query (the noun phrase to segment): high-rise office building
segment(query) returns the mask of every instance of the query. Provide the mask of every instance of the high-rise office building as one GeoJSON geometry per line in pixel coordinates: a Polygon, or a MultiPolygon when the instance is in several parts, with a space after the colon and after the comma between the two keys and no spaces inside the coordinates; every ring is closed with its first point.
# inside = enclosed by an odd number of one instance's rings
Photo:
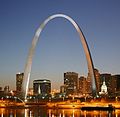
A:
{"type": "Polygon", "coordinates": [[[79,94],[82,94],[80,95],[86,94],[86,93],[87,88],[86,90],[87,83],[86,85],[87,81],[86,82],[87,79],[83,76],[82,75],[79,79],[79,94]]]}
{"type": "Polygon", "coordinates": [[[49,95],[51,92],[51,81],[46,79],[42,79],[40,80],[34,80],[33,83],[33,91],[34,95],[37,95],[41,94],[45,95],[45,94],[49,95]]]}
{"type": "Polygon", "coordinates": [[[112,75],[112,78],[114,82],[112,83],[112,87],[114,87],[114,90],[116,95],[120,95],[120,75],[112,75]]]}
{"type": "Polygon", "coordinates": [[[16,90],[17,92],[21,92],[22,90],[22,85],[24,74],[25,73],[17,73],[16,76],[16,90]]]}
{"type": "Polygon", "coordinates": [[[92,93],[92,84],[89,72],[86,80],[86,94],[87,94],[91,95],[92,93]]]}
{"type": "Polygon", "coordinates": [[[65,73],[64,74],[64,85],[66,85],[66,94],[68,95],[72,95],[76,93],[77,93],[79,87],[78,84],[78,73],[72,72],[67,72],[65,73]]]}

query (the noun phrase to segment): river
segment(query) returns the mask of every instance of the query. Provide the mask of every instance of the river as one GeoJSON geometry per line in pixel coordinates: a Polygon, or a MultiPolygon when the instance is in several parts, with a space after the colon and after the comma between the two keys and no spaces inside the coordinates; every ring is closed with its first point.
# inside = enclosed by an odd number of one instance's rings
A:
{"type": "Polygon", "coordinates": [[[15,109],[7,108],[0,108],[0,117],[120,117],[120,110],[117,109],[113,111],[83,111],[79,109],[46,109],[37,107],[33,108],[34,107],[30,108],[22,109],[13,108],[15,109]]]}

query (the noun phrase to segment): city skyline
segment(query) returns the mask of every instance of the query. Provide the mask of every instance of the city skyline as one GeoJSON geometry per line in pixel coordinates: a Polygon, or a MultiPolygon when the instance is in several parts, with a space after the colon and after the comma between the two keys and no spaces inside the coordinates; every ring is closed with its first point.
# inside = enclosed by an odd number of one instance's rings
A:
{"type": "MultiPolygon", "coordinates": [[[[101,73],[108,72],[106,73],[119,74],[120,72],[119,70],[120,64],[119,62],[120,58],[118,51],[120,49],[119,45],[120,41],[119,38],[120,34],[119,25],[120,25],[119,20],[120,22],[119,6],[120,2],[116,0],[117,1],[112,1],[96,2],[93,0],[93,4],[88,1],[86,2],[80,1],[82,2],[77,1],[76,3],[71,2],[68,4],[67,2],[63,2],[63,4],[59,4],[62,2],[51,2],[47,1],[51,9],[45,7],[47,2],[36,2],[38,3],[23,1],[25,2],[1,2],[0,6],[0,10],[1,14],[0,24],[2,28],[0,28],[0,46],[1,58],[0,65],[1,63],[0,74],[0,86],[4,86],[8,84],[10,85],[10,87],[15,89],[15,83],[13,88],[12,84],[15,80],[15,76],[17,72],[24,72],[24,68],[25,66],[26,60],[33,36],[36,30],[41,23],[50,15],[57,13],[64,13],[72,17],[78,24],[82,29],[88,43],[92,56],[95,68],[97,68],[101,73]],[[84,6],[88,7],[87,12],[83,10],[85,10],[84,6]],[[88,10],[93,14],[87,14],[88,10]],[[74,9],[71,7],[74,6],[74,9]]],[[[63,73],[67,71],[73,71],[79,73],[79,75],[87,75],[87,64],[83,49],[77,33],[69,22],[63,19],[59,18],[54,20],[47,24],[41,35],[41,39],[37,45],[36,51],[34,56],[32,69],[31,82],[35,79],[46,78],[52,81],[55,88],[59,88],[59,87],[63,82],[63,73]]]]}

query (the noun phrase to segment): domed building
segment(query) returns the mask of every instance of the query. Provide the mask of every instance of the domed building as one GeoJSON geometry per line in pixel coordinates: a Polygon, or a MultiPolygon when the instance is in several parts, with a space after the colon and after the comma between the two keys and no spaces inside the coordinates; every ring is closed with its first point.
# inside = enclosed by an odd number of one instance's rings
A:
{"type": "Polygon", "coordinates": [[[107,89],[107,85],[105,84],[105,80],[104,80],[102,85],[101,88],[101,92],[98,93],[101,95],[107,95],[108,94],[107,89]]]}

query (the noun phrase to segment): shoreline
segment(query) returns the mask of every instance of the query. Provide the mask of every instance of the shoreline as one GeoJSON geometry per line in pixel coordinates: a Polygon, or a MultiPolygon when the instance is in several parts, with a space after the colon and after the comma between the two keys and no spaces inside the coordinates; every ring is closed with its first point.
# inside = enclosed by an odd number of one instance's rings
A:
{"type": "Polygon", "coordinates": [[[79,103],[75,102],[71,103],[67,102],[50,102],[46,103],[25,103],[27,104],[23,103],[25,104],[21,103],[21,104],[18,103],[10,105],[12,104],[4,104],[4,103],[0,105],[0,108],[14,108],[12,109],[17,108],[21,108],[19,109],[24,108],[31,108],[36,107],[40,108],[53,109],[74,109],[89,108],[93,108],[93,110],[96,108],[98,108],[98,110],[103,108],[104,110],[104,108],[108,109],[106,108],[110,109],[108,107],[116,109],[120,109],[120,103],[99,103],[101,102],[97,103],[96,102],[94,103],[90,103],[92,102],[87,103],[83,102],[85,103],[79,103]]]}

